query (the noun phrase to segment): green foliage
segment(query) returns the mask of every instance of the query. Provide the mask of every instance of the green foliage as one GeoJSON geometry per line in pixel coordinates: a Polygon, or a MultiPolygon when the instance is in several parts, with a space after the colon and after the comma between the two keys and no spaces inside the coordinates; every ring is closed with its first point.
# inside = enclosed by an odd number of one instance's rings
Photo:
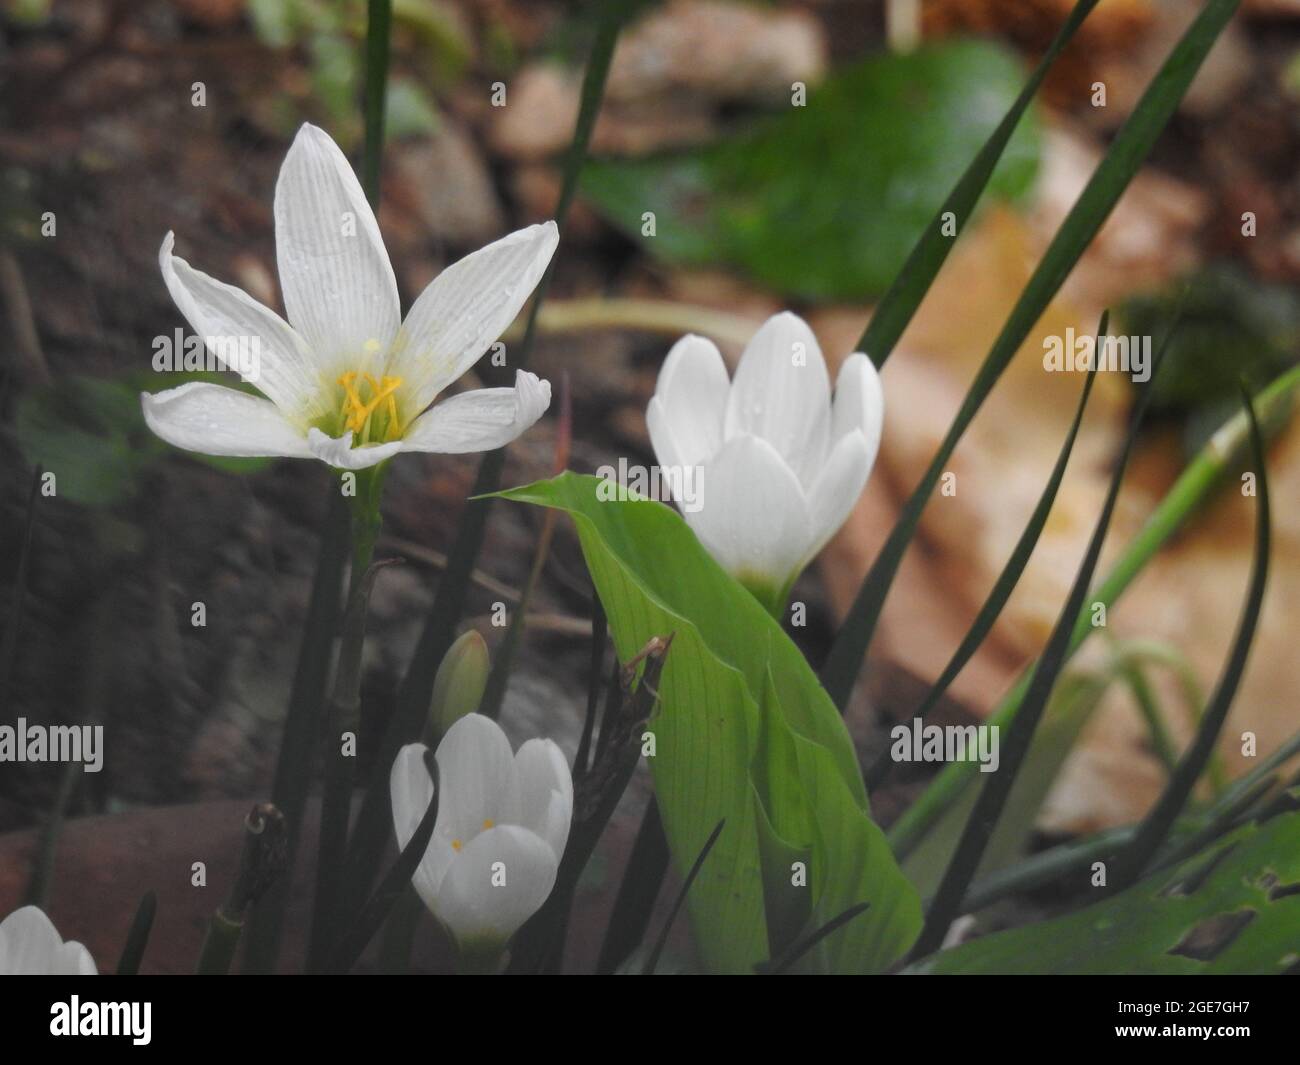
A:
{"type": "MultiPolygon", "coordinates": [[[[77,503],[104,508],[136,497],[149,467],[175,451],[146,429],[139,399],[142,386],[150,390],[175,387],[191,381],[210,381],[253,392],[226,374],[190,372],[169,374],[138,373],[112,379],[68,374],[53,385],[28,391],[19,401],[15,419],[16,436],[27,461],[55,474],[58,495],[77,503]]],[[[271,459],[210,456],[186,452],[191,458],[230,473],[249,473],[267,466],[271,459]]]]}
{"type": "Polygon", "coordinates": [[[687,899],[693,929],[708,969],[746,972],[769,957],[771,942],[786,943],[865,900],[871,908],[823,941],[800,964],[833,972],[879,971],[898,959],[920,928],[919,899],[899,870],[878,827],[871,819],[852,744],[837,712],[798,649],[756,600],[714,562],[674,510],[646,500],[600,501],[593,476],[566,475],[500,494],[505,498],[562,509],[572,516],[620,659],[626,661],[655,635],[675,638],[660,684],[660,711],[650,724],[657,750],[650,762],[667,836],[680,869],[695,858],[720,819],[727,823],[687,899]],[[810,854],[807,866],[811,908],[799,916],[788,895],[775,894],[780,871],[789,885],[792,862],[810,854]],[[783,926],[768,928],[768,917],[779,914],[783,926]]]}
{"type": "Polygon", "coordinates": [[[1276,974],[1295,967],[1300,944],[1300,813],[1286,813],[1264,824],[1245,826],[1172,869],[1153,875],[1128,890],[1063,918],[992,935],[922,961],[908,972],[952,974],[1030,973],[1043,974],[1276,974]]]}
{"type": "Polygon", "coordinates": [[[1235,407],[1237,381],[1242,377],[1253,391],[1296,362],[1295,347],[1300,338],[1300,301],[1291,289],[1249,277],[1240,267],[1220,262],[1207,267],[1169,289],[1132,297],[1120,310],[1125,334],[1154,336],[1163,331],[1177,302],[1182,301],[1182,324],[1169,353],[1168,364],[1155,388],[1154,412],[1190,416],[1188,448],[1194,451],[1235,407]]]}
{"type": "MultiPolygon", "coordinates": [[[[656,213],[656,236],[645,240],[647,250],[677,264],[728,264],[785,293],[808,298],[859,298],[884,291],[954,182],[1016,98],[1023,75],[1018,62],[1005,50],[989,43],[965,41],[927,47],[913,54],[877,56],[838,72],[810,94],[806,105],[757,123],[752,130],[693,151],[645,160],[591,162],[583,179],[583,191],[604,215],[631,234],[641,234],[644,211],[656,213]]],[[[1013,136],[988,187],[995,196],[1010,198],[1027,191],[1036,170],[1038,145],[1036,124],[1028,119],[1013,136]]]]}

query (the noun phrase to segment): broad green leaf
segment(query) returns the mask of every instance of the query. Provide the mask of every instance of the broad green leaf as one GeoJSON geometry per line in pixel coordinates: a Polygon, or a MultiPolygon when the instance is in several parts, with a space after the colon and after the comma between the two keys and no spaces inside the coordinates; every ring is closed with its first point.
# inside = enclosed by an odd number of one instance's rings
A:
{"type": "Polygon", "coordinates": [[[852,744],[838,714],[795,645],[756,600],[715,563],[674,510],[641,499],[601,500],[598,478],[568,474],[500,494],[505,498],[563,509],[572,517],[620,659],[627,660],[653,636],[675,636],[660,685],[660,711],[650,724],[657,750],[650,761],[667,839],[683,873],[720,819],[727,823],[687,900],[692,924],[705,964],[712,970],[746,972],[769,957],[758,821],[760,809],[787,845],[813,851],[808,874],[814,900],[813,925],[821,924],[858,902],[869,902],[871,908],[818,945],[814,964],[829,971],[877,971],[894,962],[911,943],[920,926],[919,899],[898,868],[878,827],[871,820],[852,744]]]}
{"type": "MultiPolygon", "coordinates": [[[[678,264],[730,264],[782,292],[808,298],[860,298],[885,291],[955,182],[1017,98],[1024,75],[1020,63],[1008,50],[987,42],[950,41],[906,55],[890,54],[874,57],[837,72],[809,95],[806,106],[794,106],[737,136],[688,152],[642,160],[593,162],[583,177],[583,193],[612,221],[631,234],[642,234],[644,211],[655,212],[655,236],[644,240],[647,250],[678,264]]],[[[1012,137],[988,187],[995,196],[1013,198],[1028,190],[1037,167],[1037,130],[1031,118],[1012,137]]]]}
{"type": "Polygon", "coordinates": [[[907,972],[951,974],[1031,973],[1036,974],[1280,974],[1296,964],[1300,944],[1300,813],[1287,813],[1259,826],[1247,825],[1174,868],[1157,873],[1124,892],[1065,917],[992,935],[925,959],[907,972]]]}

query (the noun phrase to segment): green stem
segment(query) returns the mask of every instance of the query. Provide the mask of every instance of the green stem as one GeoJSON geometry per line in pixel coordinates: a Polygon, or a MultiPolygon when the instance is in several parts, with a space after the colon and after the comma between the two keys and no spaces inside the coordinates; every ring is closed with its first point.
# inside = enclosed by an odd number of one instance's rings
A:
{"type": "Polygon", "coordinates": [[[332,695],[325,710],[327,763],[317,860],[315,904],[308,955],[308,969],[319,970],[341,930],[338,926],[338,890],[346,851],[360,717],[360,695],[367,601],[373,578],[372,559],[381,524],[380,501],[385,468],[384,464],[356,472],[356,495],[350,499],[352,515],[352,562],[340,649],[332,695]]]}
{"type": "Polygon", "coordinates": [[[243,921],[232,920],[218,909],[210,920],[196,968],[196,973],[202,975],[223,975],[228,974],[240,940],[244,925],[243,921]]]}
{"type": "MultiPolygon", "coordinates": [[[[1092,603],[1102,602],[1109,610],[1160,549],[1209,496],[1244,453],[1249,425],[1243,412],[1228,420],[1189,464],[1078,615],[1067,653],[1067,660],[1094,630],[1091,623],[1092,603]]],[[[977,765],[973,762],[954,762],[946,766],[918,799],[891,828],[888,837],[897,859],[902,859],[912,851],[968,783],[977,765]]],[[[1261,420],[1274,429],[1286,421],[1295,391],[1300,387],[1300,365],[1279,376],[1258,395],[1256,404],[1261,420]]],[[[987,722],[1005,729],[1017,713],[1034,669],[1030,664],[987,722]]]]}

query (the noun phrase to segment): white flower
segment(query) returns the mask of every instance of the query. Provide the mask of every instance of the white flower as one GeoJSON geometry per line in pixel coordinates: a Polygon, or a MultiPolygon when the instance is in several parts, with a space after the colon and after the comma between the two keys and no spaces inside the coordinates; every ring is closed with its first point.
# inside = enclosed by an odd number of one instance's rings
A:
{"type": "MultiPolygon", "coordinates": [[[[464,955],[495,956],[524,922],[543,905],[552,890],[569,833],[573,807],[573,787],[569,768],[558,747],[548,739],[529,739],[514,756],[503,730],[487,716],[472,713],[457,720],[441,741],[435,754],[441,787],[434,834],[412,882],[424,903],[455,937],[464,955]]],[[[416,743],[401,748],[389,778],[397,844],[404,848],[412,838],[433,796],[433,784],[424,763],[425,745],[416,743]]]]}
{"type": "MultiPolygon", "coordinates": [[[[715,344],[691,334],[676,342],[663,366],[646,416],[658,464],[673,471],[701,467],[700,498],[683,515],[707,550],[771,609],[781,610],[793,581],[844,522],[859,497],[877,456],[883,420],[883,396],[872,361],[859,352],[849,356],[840,368],[833,403],[825,360],[806,322],[789,312],[770,317],[747,344],[732,382],[715,344]]],[[[681,478],[668,477],[668,484],[682,484],[681,478]]]]}
{"type": "Polygon", "coordinates": [[[344,155],[324,131],[307,123],[300,130],[281,168],[274,203],[278,266],[288,322],[240,290],[209,277],[172,254],[173,235],[168,233],[159,252],[163,276],[175,303],[214,356],[231,366],[231,351],[256,349],[255,371],[235,365],[267,398],[200,381],[142,398],[145,420],[154,433],[180,448],[216,455],[314,457],[346,470],[372,466],[401,451],[462,453],[500,448],[529,428],[550,405],[550,384],[520,370],[513,388],[489,388],[460,394],[428,409],[438,395],[476,362],[512,321],[544,273],[559,238],[553,221],[517,231],[448,267],[423,291],[402,322],[395,277],[374,216],[344,155]]]}
{"type": "Polygon", "coordinates": [[[37,906],[29,905],[14,911],[0,923],[0,975],[93,975],[98,972],[94,962],[84,945],[71,941],[65,942],[47,916],[37,906]]]}

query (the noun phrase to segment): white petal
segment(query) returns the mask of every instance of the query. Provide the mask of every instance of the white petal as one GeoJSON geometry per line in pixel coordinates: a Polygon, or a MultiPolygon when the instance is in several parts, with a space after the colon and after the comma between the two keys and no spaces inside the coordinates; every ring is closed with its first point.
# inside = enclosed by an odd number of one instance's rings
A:
{"type": "Polygon", "coordinates": [[[97,975],[97,969],[93,959],[86,947],[77,941],[68,941],[61,947],[56,960],[56,973],[60,975],[97,975]]]}
{"type": "Polygon", "coordinates": [[[811,539],[807,502],[797,478],[773,447],[761,438],[748,435],[729,440],[717,458],[706,467],[701,489],[702,507],[684,516],[705,547],[724,568],[743,581],[757,579],[779,589],[794,575],[806,558],[811,539]]]}
{"type": "Polygon", "coordinates": [[[155,394],[141,393],[141,400],[146,424],[159,437],[180,448],[212,455],[249,457],[262,456],[312,457],[307,441],[271,401],[208,382],[191,382],[180,387],[155,394]]]}
{"type": "Polygon", "coordinates": [[[813,540],[805,562],[811,561],[843,524],[857,502],[871,470],[873,453],[862,431],[853,429],[833,446],[830,457],[815,480],[809,496],[813,540]]]}
{"type": "Polygon", "coordinates": [[[554,885],[558,866],[557,856],[547,842],[528,830],[511,825],[505,825],[480,833],[458,854],[444,878],[436,904],[436,914],[463,946],[478,939],[504,943],[545,902],[554,885]]]}
{"type": "Polygon", "coordinates": [[[883,393],[879,375],[873,363],[864,353],[854,353],[845,360],[838,374],[832,412],[831,446],[855,429],[861,431],[867,446],[866,466],[868,473],[876,460],[883,427],[883,393]]]}
{"type": "MultiPolygon", "coordinates": [[[[404,849],[414,835],[434,794],[433,782],[424,763],[425,745],[417,743],[403,746],[394,762],[390,775],[390,793],[395,833],[399,849],[404,849]]],[[[438,828],[443,821],[443,814],[440,808],[432,839],[411,882],[423,901],[432,910],[435,906],[438,889],[455,853],[445,833],[439,833],[438,828]]]]}
{"type": "Polygon", "coordinates": [[[159,260],[165,283],[176,305],[196,333],[215,356],[222,357],[222,344],[230,344],[251,355],[251,345],[256,344],[256,354],[249,360],[254,364],[243,368],[226,358],[228,367],[241,372],[242,379],[255,385],[288,416],[305,422],[324,412],[325,395],[321,386],[321,373],[302,339],[280,317],[236,287],[220,282],[190,266],[186,261],[172,254],[174,235],[169,231],[160,247],[159,260]]]}
{"type": "Polygon", "coordinates": [[[308,432],[307,445],[312,455],[334,467],[347,470],[356,470],[371,467],[398,453],[404,449],[401,441],[391,441],[387,443],[367,445],[355,448],[351,446],[353,434],[349,431],[339,438],[333,438],[313,426],[308,432]]]}
{"type": "Polygon", "coordinates": [[[514,232],[452,264],[429,284],[410,309],[390,358],[387,373],[402,378],[403,418],[410,418],[422,412],[442,390],[468,370],[510,325],[542,277],[558,242],[558,231],[553,221],[514,232]]]}
{"type": "Polygon", "coordinates": [[[401,322],[396,280],[374,216],[352,169],[340,149],[323,130],[306,123],[300,129],[282,165],[276,187],[274,205],[279,273],[288,320],[308,345],[330,383],[344,370],[371,371],[380,368],[401,322]]]}
{"type": "Polygon", "coordinates": [[[81,944],[72,942],[66,944],[48,917],[37,906],[29,905],[19,909],[0,922],[0,975],[60,975],[93,974],[96,970],[92,959],[81,944]]]}
{"type": "Polygon", "coordinates": [[[704,464],[720,450],[723,442],[723,423],[730,383],[721,354],[710,340],[689,334],[675,344],[664,361],[647,414],[647,423],[657,459],[661,466],[680,468],[704,464]]]}
{"type": "Polygon", "coordinates": [[[502,447],[514,440],[534,424],[548,408],[551,396],[550,383],[522,370],[517,372],[515,387],[472,390],[452,397],[436,405],[418,418],[408,429],[402,442],[402,450],[447,453],[462,453],[487,451],[502,447]]]}
{"type": "Polygon", "coordinates": [[[571,824],[573,804],[573,786],[569,766],[558,746],[550,740],[537,738],[527,741],[516,754],[514,761],[518,810],[511,821],[536,833],[548,843],[558,858],[563,856],[571,824]]]}
{"type": "Polygon", "coordinates": [[[744,350],[729,394],[724,426],[726,440],[747,433],[759,436],[771,444],[805,485],[809,484],[825,458],[830,418],[830,387],[825,362],[815,337],[803,319],[786,311],[769,319],[756,333],[744,350]]]}
{"type": "Polygon", "coordinates": [[[436,751],[442,790],[439,813],[439,830],[445,828],[452,838],[465,843],[492,826],[508,819],[514,788],[513,754],[505,733],[495,721],[481,714],[472,713],[460,718],[447,732],[436,751]]]}

